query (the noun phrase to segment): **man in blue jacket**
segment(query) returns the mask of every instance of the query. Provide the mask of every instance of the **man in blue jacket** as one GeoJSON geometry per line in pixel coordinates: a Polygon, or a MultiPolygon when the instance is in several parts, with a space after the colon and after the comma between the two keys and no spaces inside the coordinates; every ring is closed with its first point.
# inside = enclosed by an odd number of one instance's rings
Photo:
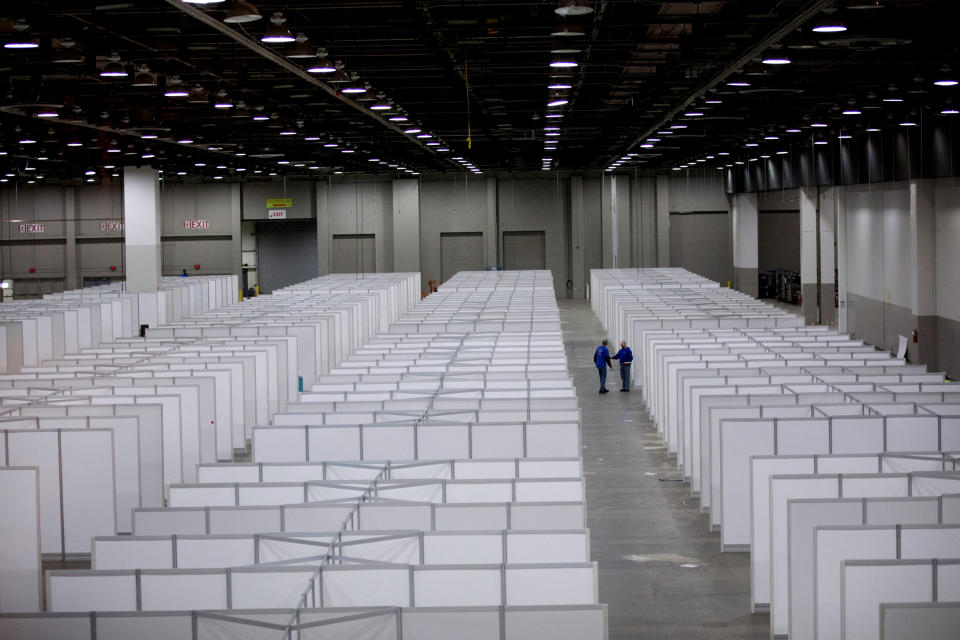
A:
{"type": "Polygon", "coordinates": [[[630,392],[630,371],[633,358],[631,349],[626,346],[626,341],[621,341],[619,350],[612,358],[620,361],[620,373],[622,384],[621,392],[630,392]]]}
{"type": "Polygon", "coordinates": [[[594,363],[598,370],[600,381],[600,388],[599,393],[603,394],[610,392],[605,386],[607,374],[607,367],[612,368],[609,351],[607,346],[608,340],[604,339],[601,344],[596,350],[594,356],[594,363]]]}

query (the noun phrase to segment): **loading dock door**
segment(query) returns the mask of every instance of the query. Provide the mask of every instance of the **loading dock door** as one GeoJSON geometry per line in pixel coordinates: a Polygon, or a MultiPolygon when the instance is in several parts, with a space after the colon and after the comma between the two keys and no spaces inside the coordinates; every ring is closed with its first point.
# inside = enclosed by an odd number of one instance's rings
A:
{"type": "Polygon", "coordinates": [[[508,270],[541,270],[546,268],[545,261],[545,231],[513,231],[503,233],[503,267],[508,270]]]}
{"type": "Polygon", "coordinates": [[[440,233],[441,247],[441,279],[444,283],[454,276],[458,271],[474,271],[483,269],[483,234],[478,232],[472,233],[440,233]]]}

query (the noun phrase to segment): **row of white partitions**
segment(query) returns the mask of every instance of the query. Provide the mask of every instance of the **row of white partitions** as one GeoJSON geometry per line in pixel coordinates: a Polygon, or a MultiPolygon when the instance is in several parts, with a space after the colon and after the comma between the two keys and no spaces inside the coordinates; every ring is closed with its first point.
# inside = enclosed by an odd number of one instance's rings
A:
{"type": "Polygon", "coordinates": [[[591,275],[593,308],[613,340],[627,339],[635,353],[634,377],[667,448],[720,538],[723,551],[751,553],[751,610],[770,611],[771,637],[809,640],[889,638],[956,638],[960,620],[960,387],[937,374],[823,326],[805,326],[801,318],[680,269],[594,270],[591,275]]]}
{"type": "MultiPolygon", "coordinates": [[[[606,638],[606,607],[600,603],[585,514],[579,407],[567,367],[551,274],[547,272],[462,272],[421,302],[418,274],[330,275],[238,304],[229,303],[149,324],[145,338],[122,335],[40,359],[0,379],[0,509],[17,515],[0,523],[0,638],[222,638],[439,638],[606,638]],[[91,569],[38,572],[40,557],[90,558],[91,569]]],[[[176,286],[199,286],[200,278],[173,282],[176,286]]]]}

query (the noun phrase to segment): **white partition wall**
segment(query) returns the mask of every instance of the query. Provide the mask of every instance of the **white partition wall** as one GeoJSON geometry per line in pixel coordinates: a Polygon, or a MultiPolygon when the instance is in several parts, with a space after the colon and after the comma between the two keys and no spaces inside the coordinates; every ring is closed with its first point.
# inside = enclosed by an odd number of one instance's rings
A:
{"type": "Polygon", "coordinates": [[[148,329],[146,338],[125,338],[47,360],[0,382],[12,420],[52,421],[136,414],[140,430],[155,446],[127,448],[126,456],[152,471],[140,484],[153,497],[129,509],[129,527],[93,537],[90,571],[50,571],[46,577],[47,616],[0,616],[0,634],[13,638],[88,625],[78,637],[182,632],[187,617],[187,637],[263,637],[297,631],[307,638],[315,628],[368,637],[568,638],[606,640],[606,612],[600,601],[585,516],[579,408],[568,370],[550,272],[462,272],[421,302],[418,274],[331,275],[249,301],[167,320],[148,329]],[[49,390],[54,394],[46,403],[23,405],[22,396],[49,390]],[[249,446],[253,462],[230,462],[235,450],[249,446]],[[98,612],[92,629],[86,611],[98,612]]]}
{"type": "Polygon", "coordinates": [[[39,612],[41,601],[40,568],[40,493],[38,469],[34,467],[0,467],[0,519],[0,612],[39,612]]]}
{"type": "MultiPolygon", "coordinates": [[[[937,526],[947,538],[957,532],[946,528],[957,521],[955,495],[960,488],[960,385],[946,381],[944,375],[904,361],[827,327],[805,326],[802,318],[679,269],[594,270],[591,275],[592,306],[612,340],[628,340],[636,356],[633,374],[665,446],[719,536],[722,550],[751,552],[751,610],[771,612],[771,637],[820,638],[862,633],[859,626],[846,627],[838,608],[817,618],[817,580],[828,580],[812,555],[819,525],[852,525],[848,547],[839,538],[824,541],[824,561],[830,564],[829,585],[839,584],[840,568],[829,555],[847,549],[863,560],[902,557],[884,555],[856,535],[898,537],[910,526],[937,526]],[[875,525],[894,526],[878,534],[875,525]]],[[[857,612],[870,618],[869,634],[843,637],[877,637],[879,611],[857,612]]],[[[866,581],[860,585],[867,602],[883,589],[866,581]]],[[[840,603],[840,585],[825,595],[828,602],[840,603]]],[[[905,587],[898,602],[911,602],[905,587]]]]}

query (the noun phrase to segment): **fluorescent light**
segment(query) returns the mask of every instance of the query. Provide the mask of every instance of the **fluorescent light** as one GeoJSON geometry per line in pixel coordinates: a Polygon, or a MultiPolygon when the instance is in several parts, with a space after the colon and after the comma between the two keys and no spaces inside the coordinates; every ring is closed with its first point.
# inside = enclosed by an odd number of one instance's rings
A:
{"type": "Polygon", "coordinates": [[[572,85],[563,83],[553,83],[555,84],[548,85],[548,89],[559,90],[567,90],[572,88],[572,85]]]}
{"type": "Polygon", "coordinates": [[[842,115],[860,115],[863,113],[859,110],[855,109],[849,109],[842,112],[842,115]]]}
{"type": "Polygon", "coordinates": [[[739,80],[741,81],[731,81],[727,83],[727,86],[734,87],[749,87],[750,83],[745,81],[739,80]]]}
{"type": "Polygon", "coordinates": [[[753,147],[757,147],[760,145],[757,143],[750,142],[745,144],[745,147],[751,148],[753,147]]]}
{"type": "Polygon", "coordinates": [[[897,103],[903,102],[902,98],[891,97],[889,98],[884,98],[882,102],[897,103]]]}
{"type": "Polygon", "coordinates": [[[673,124],[675,125],[671,125],[671,129],[678,129],[676,130],[682,129],[686,129],[688,125],[680,124],[673,124]]]}
{"type": "Polygon", "coordinates": [[[779,155],[786,155],[790,152],[786,151],[777,151],[776,154],[779,155]]]}
{"type": "Polygon", "coordinates": [[[83,147],[82,143],[73,141],[75,142],[68,142],[67,145],[69,147],[83,147]]]}
{"type": "Polygon", "coordinates": [[[29,138],[26,138],[19,140],[20,145],[21,144],[35,144],[36,140],[29,138]]]}
{"type": "Polygon", "coordinates": [[[852,136],[847,134],[842,134],[838,136],[838,139],[843,140],[852,138],[852,136]]]}
{"type": "Polygon", "coordinates": [[[233,106],[231,102],[225,101],[219,101],[214,104],[214,108],[219,109],[227,109],[232,107],[233,106]]]}
{"type": "Polygon", "coordinates": [[[645,143],[640,145],[641,148],[645,148],[649,149],[650,148],[654,148],[654,145],[649,143],[645,143]]]}
{"type": "Polygon", "coordinates": [[[950,79],[944,79],[933,82],[936,86],[949,87],[958,85],[958,81],[950,79]]]}
{"type": "Polygon", "coordinates": [[[713,105],[718,104],[722,104],[722,100],[718,99],[707,99],[709,100],[705,100],[705,104],[709,104],[713,105]]]}
{"type": "Polygon", "coordinates": [[[791,60],[785,57],[779,56],[772,56],[763,59],[762,62],[763,64],[772,65],[784,65],[791,64],[791,60]]]}
{"type": "Polygon", "coordinates": [[[812,128],[824,128],[828,127],[828,125],[824,123],[813,123],[809,126],[812,128]]]}
{"type": "Polygon", "coordinates": [[[339,144],[335,143],[325,143],[324,146],[326,148],[337,148],[339,144]]]}
{"type": "Polygon", "coordinates": [[[960,112],[956,109],[945,109],[940,112],[943,115],[955,115],[960,114],[960,112]]]}
{"type": "Polygon", "coordinates": [[[548,107],[555,107],[564,105],[570,102],[566,99],[557,99],[549,102],[547,104],[548,107]]]}
{"type": "Polygon", "coordinates": [[[181,144],[191,144],[195,141],[189,138],[184,138],[177,141],[177,142],[181,144]]]}
{"type": "Polygon", "coordinates": [[[837,33],[846,31],[847,28],[840,19],[823,19],[814,25],[811,30],[818,33],[837,33]]]}
{"type": "Polygon", "coordinates": [[[826,145],[829,143],[826,141],[821,141],[819,140],[814,142],[814,145],[826,145]]]}
{"type": "Polygon", "coordinates": [[[909,121],[899,122],[899,126],[906,127],[912,127],[917,126],[915,122],[909,121]]]}
{"type": "Polygon", "coordinates": [[[181,89],[172,89],[164,92],[164,97],[187,97],[190,93],[186,91],[181,89]]]}
{"type": "Polygon", "coordinates": [[[424,133],[422,133],[415,136],[419,139],[428,139],[433,137],[432,134],[424,133]]]}
{"type": "Polygon", "coordinates": [[[9,49],[34,49],[39,47],[39,42],[35,40],[27,38],[19,38],[3,44],[4,48],[9,49]]]}
{"type": "Polygon", "coordinates": [[[158,137],[157,135],[153,134],[145,134],[140,137],[143,139],[157,139],[158,137]]]}
{"type": "Polygon", "coordinates": [[[683,115],[686,117],[700,117],[704,115],[702,112],[692,111],[691,112],[687,112],[683,115]]]}
{"type": "Polygon", "coordinates": [[[397,122],[405,122],[409,119],[405,116],[399,115],[395,115],[397,116],[391,116],[388,121],[397,122]]]}
{"type": "Polygon", "coordinates": [[[35,114],[37,117],[44,118],[52,118],[58,116],[57,112],[46,111],[42,111],[35,114]]]}
{"type": "Polygon", "coordinates": [[[376,111],[383,111],[392,109],[391,105],[385,103],[379,104],[380,103],[370,106],[370,109],[376,111]]]}
{"type": "Polygon", "coordinates": [[[416,134],[421,133],[422,130],[418,128],[409,128],[404,131],[405,134],[416,134]]]}
{"type": "Polygon", "coordinates": [[[265,115],[255,115],[251,118],[255,121],[266,121],[270,119],[269,116],[265,115]]]}
{"type": "Polygon", "coordinates": [[[289,136],[296,135],[296,131],[294,130],[286,130],[279,132],[279,135],[284,136],[289,136]]]}
{"type": "Polygon", "coordinates": [[[779,138],[778,136],[770,135],[764,137],[764,140],[778,140],[779,138]]]}
{"type": "Polygon", "coordinates": [[[558,132],[547,132],[546,131],[545,136],[559,136],[562,135],[558,132]]]}
{"type": "Polygon", "coordinates": [[[351,149],[343,149],[342,148],[341,153],[348,154],[356,153],[355,152],[355,150],[351,149]]]}
{"type": "Polygon", "coordinates": [[[869,132],[880,132],[881,130],[882,129],[875,127],[871,127],[873,128],[867,128],[866,131],[869,132]]]}
{"type": "Polygon", "coordinates": [[[329,60],[324,61],[320,61],[314,64],[307,68],[307,72],[312,73],[318,74],[325,73],[332,73],[336,71],[335,66],[329,62],[329,60]]]}
{"type": "Polygon", "coordinates": [[[792,129],[788,129],[787,128],[786,133],[800,133],[803,131],[800,129],[793,128],[792,129]]]}
{"type": "Polygon", "coordinates": [[[361,94],[366,92],[368,90],[362,86],[350,86],[341,90],[341,93],[346,94],[361,94]]]}

